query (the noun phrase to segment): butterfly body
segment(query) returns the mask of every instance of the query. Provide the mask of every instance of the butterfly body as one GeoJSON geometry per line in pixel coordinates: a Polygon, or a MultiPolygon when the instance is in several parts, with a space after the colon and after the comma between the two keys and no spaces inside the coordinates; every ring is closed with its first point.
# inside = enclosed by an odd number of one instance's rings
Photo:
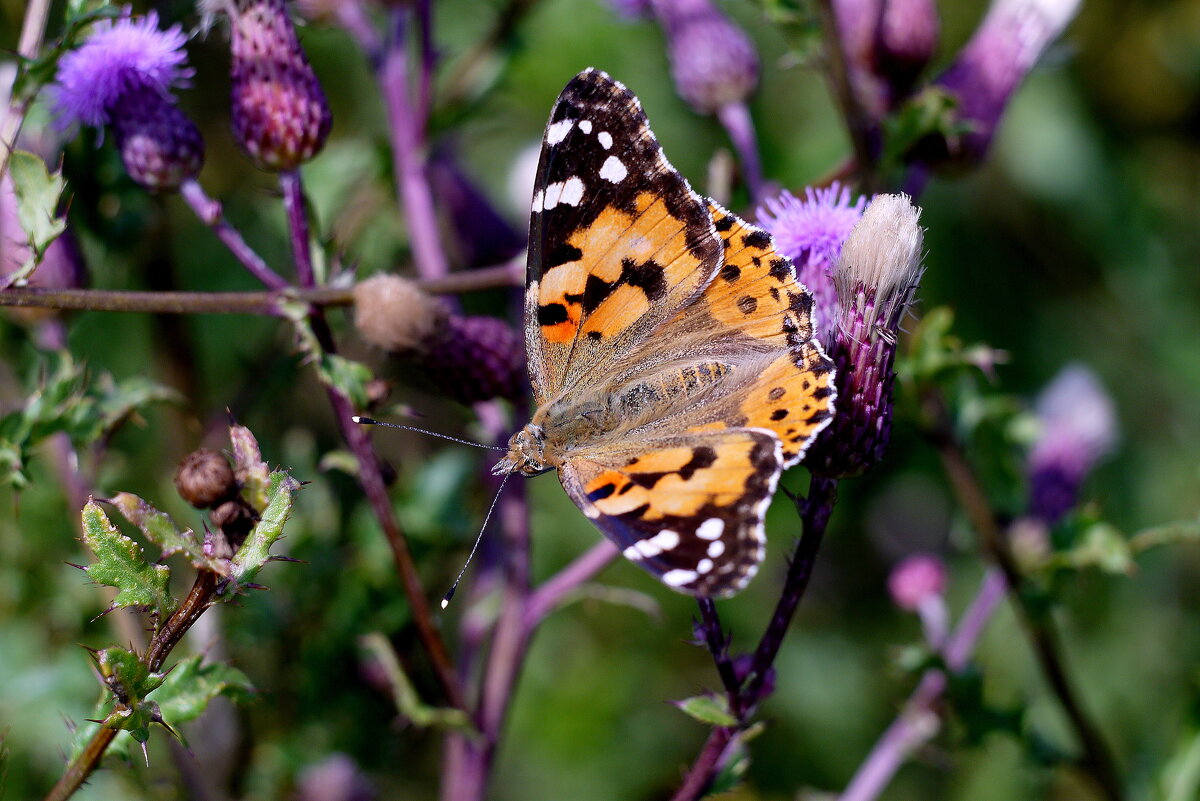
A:
{"type": "Polygon", "coordinates": [[[630,559],[676,590],[702,596],[725,596],[740,590],[753,575],[766,552],[762,518],[783,469],[798,461],[808,443],[831,419],[834,397],[832,366],[813,337],[811,294],[797,282],[791,262],[775,252],[770,236],[695,193],[664,156],[634,95],[603,73],[589,69],[572,80],[560,95],[547,126],[532,205],[526,315],[526,348],[536,410],[529,424],[515,434],[494,472],[533,475],[555,468],[569,497],[630,559]]]}

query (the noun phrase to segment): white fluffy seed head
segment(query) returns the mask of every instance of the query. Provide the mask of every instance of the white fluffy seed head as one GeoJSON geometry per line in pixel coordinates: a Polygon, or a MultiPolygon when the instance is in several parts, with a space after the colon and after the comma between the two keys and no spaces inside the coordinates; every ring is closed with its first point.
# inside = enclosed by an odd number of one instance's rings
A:
{"type": "Polygon", "coordinates": [[[858,293],[868,293],[872,300],[867,311],[883,325],[893,329],[897,326],[914,294],[920,277],[923,239],[923,230],[918,223],[920,211],[906,194],[881,194],[872,200],[844,243],[833,275],[840,305],[844,311],[859,306],[858,293]]]}
{"type": "Polygon", "coordinates": [[[355,324],[362,338],[369,343],[388,350],[401,352],[420,350],[444,322],[447,314],[445,306],[438,300],[424,292],[411,281],[394,275],[380,273],[361,282],[354,287],[355,313],[355,324]]]}

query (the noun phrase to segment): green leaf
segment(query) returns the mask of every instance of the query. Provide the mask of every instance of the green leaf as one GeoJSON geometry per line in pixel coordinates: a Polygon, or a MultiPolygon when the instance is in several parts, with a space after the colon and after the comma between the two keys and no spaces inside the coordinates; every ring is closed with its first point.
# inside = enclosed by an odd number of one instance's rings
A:
{"type": "Polygon", "coordinates": [[[52,173],[40,157],[24,151],[14,151],[10,156],[9,169],[17,199],[18,219],[26,237],[26,243],[32,252],[28,261],[0,283],[0,288],[24,284],[40,263],[48,246],[66,229],[65,218],[59,217],[57,211],[65,183],[60,172],[52,173]]]}
{"type": "Polygon", "coordinates": [[[166,677],[161,673],[152,673],[136,653],[117,647],[110,647],[95,654],[97,668],[105,685],[112,692],[115,702],[113,709],[104,719],[104,725],[129,732],[138,743],[145,743],[149,736],[149,724],[161,720],[156,702],[147,700],[148,695],[163,685],[166,677]]]}
{"type": "Polygon", "coordinates": [[[252,697],[255,691],[249,680],[241,671],[221,663],[202,664],[203,655],[197,654],[178,663],[167,675],[161,686],[152,693],[163,721],[177,731],[180,724],[196,719],[203,713],[212,699],[223,695],[237,702],[243,702],[252,697]]]}
{"type": "Polygon", "coordinates": [[[293,303],[283,305],[282,309],[287,317],[292,320],[297,332],[301,351],[315,364],[319,377],[322,382],[346,395],[356,409],[366,408],[368,401],[367,385],[374,377],[369,368],[362,364],[325,351],[320,344],[307,317],[307,306],[293,303]]]}
{"type": "Polygon", "coordinates": [[[128,521],[142,531],[146,538],[160,547],[164,558],[179,552],[184,553],[195,567],[225,575],[226,562],[205,556],[202,539],[190,529],[180,529],[170,516],[160,511],[136,495],[122,492],[113,496],[110,501],[128,521]]]}
{"type": "Polygon", "coordinates": [[[268,504],[261,514],[261,518],[232,559],[229,575],[233,583],[233,590],[226,595],[226,601],[245,589],[257,573],[270,558],[270,549],[283,533],[283,529],[293,505],[295,491],[299,489],[299,483],[284,471],[271,472],[268,504]]]}
{"type": "Polygon", "coordinates": [[[89,578],[98,583],[117,588],[119,592],[106,612],[116,608],[136,606],[148,608],[158,625],[175,609],[175,600],[168,594],[169,572],[167,566],[147,564],[141,546],[115,528],[97,503],[89,500],[82,512],[83,540],[98,560],[85,568],[89,578]]]}
{"type": "Polygon", "coordinates": [[[719,696],[704,694],[677,701],[671,702],[686,714],[703,723],[716,726],[734,727],[739,723],[729,709],[728,700],[724,695],[719,696]]]}
{"type": "Polygon", "coordinates": [[[1120,531],[1108,523],[1098,522],[1087,527],[1078,537],[1078,544],[1069,550],[1056,553],[1047,561],[1050,566],[1064,568],[1076,568],[1095,567],[1107,573],[1129,575],[1134,571],[1133,552],[1129,542],[1120,531]]]}
{"type": "Polygon", "coordinates": [[[360,645],[371,654],[383,669],[391,686],[393,699],[399,713],[419,728],[431,727],[447,728],[472,734],[476,731],[468,715],[460,709],[432,707],[424,703],[405,672],[390,643],[385,636],[375,631],[362,637],[360,645]]]}
{"type": "Polygon", "coordinates": [[[267,508],[271,483],[269,466],[263,459],[256,439],[247,427],[231,424],[230,431],[235,475],[242,488],[241,493],[244,499],[260,514],[267,508]]]}

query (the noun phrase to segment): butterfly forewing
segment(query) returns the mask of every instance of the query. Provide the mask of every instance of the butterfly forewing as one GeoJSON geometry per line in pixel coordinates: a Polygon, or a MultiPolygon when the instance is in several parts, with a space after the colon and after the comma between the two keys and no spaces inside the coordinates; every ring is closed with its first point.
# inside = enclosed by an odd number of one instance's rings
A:
{"type": "Polygon", "coordinates": [[[629,350],[705,286],[720,262],[720,245],[706,204],[665,159],[635,95],[603,73],[589,69],[572,80],[559,96],[547,127],[535,185],[530,227],[529,290],[526,309],[531,380],[538,405],[564,392],[576,392],[603,373],[604,366],[629,350]]]}

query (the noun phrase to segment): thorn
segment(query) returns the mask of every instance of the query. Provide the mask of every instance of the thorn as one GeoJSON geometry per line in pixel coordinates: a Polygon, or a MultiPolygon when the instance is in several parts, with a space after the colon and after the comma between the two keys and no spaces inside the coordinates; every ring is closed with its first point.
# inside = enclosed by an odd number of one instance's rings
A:
{"type": "Polygon", "coordinates": [[[147,745],[145,741],[140,743],[143,753],[145,761],[147,768],[150,766],[147,745]]]}
{"type": "Polygon", "coordinates": [[[66,564],[86,572],[87,568],[85,565],[78,564],[70,562],[64,562],[66,564]]]}
{"type": "Polygon", "coordinates": [[[244,589],[259,590],[269,590],[269,587],[265,585],[254,583],[246,583],[241,585],[244,589]]]}
{"type": "Polygon", "coordinates": [[[273,555],[267,558],[267,562],[283,562],[303,564],[309,564],[308,560],[304,560],[280,555],[273,555]]]}
{"type": "Polygon", "coordinates": [[[97,724],[103,724],[105,720],[99,719],[85,719],[86,722],[89,722],[97,724]]]}

